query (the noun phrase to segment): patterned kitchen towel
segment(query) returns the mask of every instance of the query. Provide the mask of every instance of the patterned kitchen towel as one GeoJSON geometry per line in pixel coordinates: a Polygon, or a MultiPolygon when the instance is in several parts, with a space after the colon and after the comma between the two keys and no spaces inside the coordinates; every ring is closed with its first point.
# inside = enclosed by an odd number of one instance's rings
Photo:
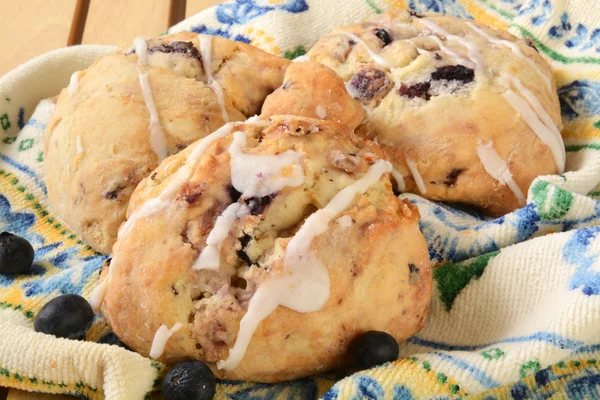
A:
{"type": "MultiPolygon", "coordinates": [[[[600,2],[583,0],[235,0],[212,8],[171,28],[171,32],[188,30],[224,36],[256,45],[268,51],[291,58],[302,54],[322,35],[337,25],[350,23],[392,8],[410,8],[418,12],[433,11],[477,20],[531,39],[554,66],[565,127],[563,133],[567,149],[567,173],[539,178],[530,187],[526,206],[497,220],[426,200],[415,195],[405,195],[421,209],[421,227],[428,241],[430,256],[436,265],[431,313],[426,327],[414,337],[401,345],[401,360],[346,377],[327,375],[273,385],[226,381],[219,382],[217,399],[303,399],[321,396],[325,399],[433,398],[522,399],[600,399],[600,161],[600,2]]],[[[157,387],[163,366],[121,347],[100,316],[96,320],[86,342],[66,341],[32,331],[33,317],[48,300],[62,293],[77,293],[88,296],[98,281],[98,268],[106,257],[94,252],[51,212],[44,183],[42,135],[53,105],[48,99],[68,83],[70,73],[86,67],[97,57],[115,49],[108,46],[78,46],[47,53],[0,78],[0,228],[26,237],[36,248],[36,261],[29,276],[14,278],[0,275],[0,385],[35,391],[78,394],[91,399],[141,399],[157,387]]]]}

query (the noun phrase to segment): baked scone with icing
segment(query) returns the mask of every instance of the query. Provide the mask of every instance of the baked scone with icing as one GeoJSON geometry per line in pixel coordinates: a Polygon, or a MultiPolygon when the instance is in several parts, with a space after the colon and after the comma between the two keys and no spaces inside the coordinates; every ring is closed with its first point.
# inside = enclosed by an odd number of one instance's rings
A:
{"type": "Polygon", "coordinates": [[[492,215],[505,214],[523,205],[532,180],[541,175],[563,173],[565,165],[565,150],[560,131],[561,127],[560,107],[551,68],[531,42],[519,39],[506,32],[493,29],[477,22],[433,14],[422,15],[401,11],[396,14],[386,13],[367,21],[338,28],[318,41],[303,59],[317,61],[335,70],[345,82],[350,94],[361,101],[366,117],[356,132],[381,144],[395,167],[394,175],[400,191],[414,192],[430,199],[465,203],[479,207],[492,215]]]}
{"type": "Polygon", "coordinates": [[[336,121],[343,124],[354,130],[363,120],[364,114],[359,101],[350,96],[346,89],[344,81],[331,69],[317,62],[294,62],[287,68],[282,86],[277,89],[264,100],[261,117],[269,117],[275,115],[292,115],[336,121]]]}
{"type": "Polygon", "coordinates": [[[354,135],[348,127],[334,122],[294,116],[274,116],[268,121],[258,120],[229,124],[164,161],[151,175],[143,180],[133,194],[126,223],[121,227],[111,262],[90,300],[95,309],[101,308],[116,335],[134,350],[169,364],[190,358],[208,361],[219,377],[267,382],[275,382],[318,373],[347,362],[346,351],[352,339],[368,330],[386,331],[400,342],[416,333],[425,324],[432,287],[431,272],[426,243],[418,227],[419,213],[414,205],[393,195],[389,172],[393,168],[378,145],[354,135]]]}
{"type": "Polygon", "coordinates": [[[121,48],[116,53],[102,57],[86,70],[73,74],[70,85],[61,92],[54,112],[47,126],[45,137],[44,166],[49,198],[54,210],[69,226],[97,251],[109,253],[116,238],[119,226],[124,221],[129,199],[136,185],[166,157],[176,153],[194,141],[207,135],[229,121],[242,121],[259,112],[265,97],[281,85],[288,61],[242,43],[238,43],[219,37],[189,33],[180,33],[149,39],[137,38],[134,45],[121,48]]]}

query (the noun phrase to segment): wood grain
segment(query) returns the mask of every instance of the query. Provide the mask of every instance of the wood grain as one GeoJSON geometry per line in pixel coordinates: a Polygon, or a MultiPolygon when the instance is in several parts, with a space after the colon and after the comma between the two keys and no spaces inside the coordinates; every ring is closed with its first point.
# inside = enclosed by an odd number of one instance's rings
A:
{"type": "Polygon", "coordinates": [[[76,9],[79,0],[0,0],[0,13],[2,21],[0,25],[0,36],[3,41],[3,50],[0,59],[0,76],[24,62],[36,56],[61,47],[67,46],[76,9]]]}
{"type": "Polygon", "coordinates": [[[187,0],[186,4],[186,8],[185,17],[188,18],[201,11],[207,8],[218,4],[223,2],[225,0],[187,0]]]}
{"type": "Polygon", "coordinates": [[[165,31],[170,25],[170,18],[171,0],[91,0],[83,33],[82,44],[109,44],[118,45],[131,43],[136,36],[155,36],[165,31]]]}

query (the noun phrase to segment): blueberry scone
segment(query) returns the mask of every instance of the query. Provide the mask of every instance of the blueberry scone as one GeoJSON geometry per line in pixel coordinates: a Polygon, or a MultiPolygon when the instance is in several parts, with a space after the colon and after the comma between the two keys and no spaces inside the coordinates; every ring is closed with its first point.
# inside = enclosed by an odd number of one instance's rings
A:
{"type": "Polygon", "coordinates": [[[191,358],[209,362],[219,377],[267,382],[274,382],[314,374],[345,363],[348,345],[357,335],[370,330],[386,331],[400,342],[416,333],[424,324],[431,294],[431,272],[426,243],[418,227],[419,212],[411,203],[395,197],[389,175],[392,168],[380,146],[354,135],[350,129],[336,122],[293,116],[273,116],[269,121],[259,120],[228,124],[163,162],[151,175],[143,180],[133,194],[126,223],[121,227],[111,263],[102,273],[101,282],[89,301],[107,317],[116,335],[134,350],[169,364],[191,358]]]}
{"type": "Polygon", "coordinates": [[[191,33],[180,33],[151,39],[137,38],[133,45],[121,48],[116,53],[102,57],[86,70],[74,73],[70,84],[61,93],[45,133],[44,166],[49,198],[56,213],[93,248],[104,253],[110,252],[120,225],[124,220],[129,199],[136,185],[166,157],[178,152],[194,141],[207,135],[229,121],[240,121],[258,113],[266,96],[281,85],[288,61],[242,43],[236,43],[223,38],[191,33]]]}
{"type": "Polygon", "coordinates": [[[346,83],[347,91],[362,103],[366,116],[356,133],[382,144],[394,166],[394,177],[400,191],[414,192],[430,199],[466,203],[482,208],[491,215],[505,214],[524,204],[528,189],[533,179],[540,175],[562,173],[565,166],[565,149],[561,134],[560,108],[551,68],[530,41],[518,39],[507,32],[496,30],[476,22],[432,14],[422,15],[402,11],[395,14],[382,14],[368,21],[338,28],[321,39],[303,58],[319,62],[335,70],[346,83]]]}

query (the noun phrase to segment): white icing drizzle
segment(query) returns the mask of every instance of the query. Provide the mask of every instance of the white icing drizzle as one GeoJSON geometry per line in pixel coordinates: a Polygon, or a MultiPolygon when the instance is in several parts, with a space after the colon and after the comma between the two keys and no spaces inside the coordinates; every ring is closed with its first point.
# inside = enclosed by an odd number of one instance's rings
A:
{"type": "Polygon", "coordinates": [[[402,175],[399,171],[394,168],[393,170],[392,168],[391,174],[397,183],[398,189],[400,192],[404,192],[406,189],[406,187],[404,179],[402,175]]]}
{"type": "Polygon", "coordinates": [[[267,196],[286,187],[296,187],[301,185],[305,178],[302,162],[303,155],[292,150],[276,155],[260,155],[244,154],[241,149],[246,146],[246,135],[242,132],[235,132],[233,141],[229,148],[229,152],[231,156],[231,167],[232,185],[246,198],[267,196]]]}
{"type": "Polygon", "coordinates": [[[265,120],[261,119],[261,116],[257,115],[255,115],[247,119],[244,123],[245,124],[252,124],[260,121],[264,121],[265,120]]]}
{"type": "Polygon", "coordinates": [[[400,28],[406,28],[413,32],[418,32],[418,29],[410,24],[408,23],[394,22],[393,25],[400,28]]]}
{"type": "Polygon", "coordinates": [[[134,43],[135,51],[138,57],[138,64],[146,66],[148,62],[147,52],[148,48],[147,42],[147,38],[139,36],[134,39],[134,43]]]}
{"type": "MultiPolygon", "coordinates": [[[[147,74],[141,72],[138,67],[139,78],[143,96],[147,109],[150,115],[150,121],[149,125],[150,135],[150,144],[153,151],[156,155],[160,164],[167,154],[167,141],[165,133],[160,123],[156,106],[152,95],[152,91],[147,74]]],[[[138,57],[138,65],[146,66],[148,61],[147,54],[148,45],[147,44],[147,39],[143,37],[136,37],[134,41],[135,50],[138,57]]]]}
{"type": "MultiPolygon", "coordinates": [[[[518,78],[512,75],[512,83],[517,89],[520,93],[529,103],[533,108],[542,121],[553,133],[556,138],[562,141],[562,136],[558,128],[550,116],[546,111],[533,92],[524,86],[518,78]]],[[[561,148],[566,155],[564,144],[561,148]]]]}
{"type": "Polygon", "coordinates": [[[157,109],[152,96],[152,91],[147,74],[139,72],[139,77],[143,95],[146,106],[150,114],[150,122],[149,126],[150,132],[150,141],[151,147],[158,159],[159,165],[167,155],[167,141],[165,133],[159,121],[157,109]]]}
{"type": "Polygon", "coordinates": [[[560,132],[535,95],[521,83],[519,79],[511,75],[505,74],[498,81],[508,89],[501,95],[509,104],[523,119],[533,131],[550,149],[553,155],[559,173],[563,173],[566,160],[566,152],[563,140],[560,132]],[[517,95],[514,91],[509,88],[511,83],[522,96],[517,95]]]}
{"type": "Polygon", "coordinates": [[[526,198],[514,179],[506,161],[502,159],[493,146],[493,141],[483,142],[480,140],[476,148],[476,151],[480,160],[486,171],[489,175],[503,185],[507,185],[514,194],[520,206],[526,203],[526,198]]]}
{"type": "Polygon", "coordinates": [[[83,153],[83,148],[81,143],[81,139],[79,135],[76,138],[76,154],[80,154],[83,153]]]}
{"type": "MultiPolygon", "coordinates": [[[[208,147],[216,141],[228,135],[235,124],[229,123],[202,139],[189,155],[184,165],[171,177],[171,181],[158,196],[149,200],[138,209],[133,212],[126,222],[121,225],[118,232],[118,238],[120,239],[128,235],[135,224],[139,219],[148,217],[165,208],[170,204],[175,194],[190,177],[194,171],[208,147]]],[[[119,253],[113,254],[113,262],[105,279],[98,284],[91,293],[89,302],[94,312],[98,312],[105,296],[108,282],[114,269],[115,260],[119,253]]]]}
{"type": "Polygon", "coordinates": [[[292,60],[292,62],[306,62],[311,61],[311,57],[305,54],[297,57],[292,60]]]}
{"type": "Polygon", "coordinates": [[[346,229],[351,227],[352,225],[353,220],[352,219],[349,215],[344,215],[336,220],[339,225],[343,228],[346,229]]]}
{"type": "Polygon", "coordinates": [[[410,171],[420,192],[423,194],[427,194],[427,189],[423,179],[419,172],[416,164],[415,161],[408,157],[405,160],[410,171]]]}
{"type": "MultiPolygon", "coordinates": [[[[286,187],[296,187],[302,184],[305,179],[301,154],[290,150],[278,155],[258,155],[244,154],[241,149],[246,146],[246,135],[239,131],[234,133],[234,138],[229,148],[232,182],[235,189],[242,193],[242,198],[261,197],[270,195],[286,187]]],[[[234,222],[241,217],[250,213],[249,206],[240,202],[229,205],[216,220],[215,224],[208,236],[206,244],[192,267],[194,270],[207,269],[217,270],[220,266],[220,253],[223,242],[227,237],[234,222]]]]}
{"type": "Polygon", "coordinates": [[[474,24],[468,21],[467,25],[473,30],[485,38],[491,43],[503,45],[510,48],[512,52],[524,61],[541,77],[545,84],[547,88],[551,93],[552,90],[552,84],[550,79],[539,67],[533,60],[523,54],[523,53],[516,43],[507,40],[494,38],[478,27],[474,24]]]}
{"type": "Polygon", "coordinates": [[[325,119],[327,116],[327,112],[326,110],[323,106],[319,105],[315,108],[315,112],[317,116],[321,119],[325,119]]]}
{"type": "Polygon", "coordinates": [[[441,51],[452,57],[458,63],[470,68],[475,67],[474,63],[464,58],[457,53],[447,47],[440,38],[434,35],[428,36],[437,43],[441,51]]]}
{"type": "Polygon", "coordinates": [[[322,308],[329,298],[330,288],[329,274],[327,269],[320,260],[310,249],[313,239],[326,231],[331,220],[347,209],[357,194],[363,194],[385,174],[392,170],[392,166],[388,161],[379,160],[372,165],[363,177],[343,189],[322,209],[309,216],[294,237],[288,243],[284,260],[284,264],[289,274],[281,277],[271,278],[260,284],[250,301],[248,310],[240,322],[240,328],[234,345],[230,350],[228,359],[217,363],[219,369],[230,370],[235,369],[243,358],[252,337],[260,322],[267,317],[280,305],[298,312],[313,312],[322,308]]]}
{"type": "Polygon", "coordinates": [[[361,44],[365,48],[372,59],[378,64],[384,67],[388,68],[390,67],[387,61],[382,57],[376,54],[371,50],[367,44],[356,35],[352,33],[346,32],[341,32],[341,34],[345,35],[358,44],[361,44]]]}
{"type": "Polygon", "coordinates": [[[203,67],[207,76],[208,85],[212,87],[215,91],[222,115],[223,120],[226,122],[230,121],[224,102],[224,94],[221,85],[214,78],[212,70],[212,36],[200,34],[199,33],[198,38],[200,45],[201,58],[203,67]]]}
{"type": "Polygon", "coordinates": [[[90,295],[89,303],[92,309],[97,314],[100,310],[101,303],[102,303],[106,293],[107,287],[107,282],[111,272],[111,267],[109,270],[107,277],[96,286],[93,290],[90,295]]]}
{"type": "Polygon", "coordinates": [[[538,137],[551,149],[559,173],[564,173],[564,159],[562,155],[561,146],[556,139],[550,129],[541,121],[527,102],[517,95],[514,91],[507,89],[502,95],[506,100],[521,116],[538,137]]]}
{"type": "Polygon", "coordinates": [[[485,76],[484,64],[482,59],[480,55],[480,51],[478,46],[474,43],[462,37],[457,35],[451,34],[433,22],[429,20],[425,19],[418,19],[423,24],[428,28],[436,33],[444,35],[447,39],[451,39],[461,44],[467,48],[470,60],[475,64],[476,74],[482,77],[485,76]]]}
{"type": "Polygon", "coordinates": [[[71,97],[72,96],[77,92],[79,84],[79,76],[81,71],[76,71],[71,75],[70,79],[70,82],[68,86],[68,93],[71,97]]]}
{"type": "Polygon", "coordinates": [[[166,325],[161,325],[155,334],[153,340],[149,354],[150,358],[154,359],[158,358],[163,354],[165,346],[167,342],[172,336],[177,331],[182,328],[182,324],[178,322],[173,325],[172,329],[168,329],[166,325]]]}
{"type": "Polygon", "coordinates": [[[160,195],[147,201],[139,209],[134,211],[124,224],[122,224],[119,230],[118,237],[121,238],[129,234],[130,231],[138,219],[147,217],[167,207],[171,202],[175,194],[190,177],[194,171],[208,147],[218,140],[228,135],[231,131],[234,125],[233,123],[229,123],[207,136],[200,141],[192,151],[188,157],[185,164],[171,177],[171,181],[160,194],[160,195]]]}
{"type": "Polygon", "coordinates": [[[216,220],[214,227],[210,232],[206,241],[206,245],[191,268],[195,270],[205,269],[218,270],[220,267],[220,253],[223,242],[227,237],[234,222],[239,218],[250,213],[249,207],[241,203],[237,202],[228,206],[216,220]]]}

